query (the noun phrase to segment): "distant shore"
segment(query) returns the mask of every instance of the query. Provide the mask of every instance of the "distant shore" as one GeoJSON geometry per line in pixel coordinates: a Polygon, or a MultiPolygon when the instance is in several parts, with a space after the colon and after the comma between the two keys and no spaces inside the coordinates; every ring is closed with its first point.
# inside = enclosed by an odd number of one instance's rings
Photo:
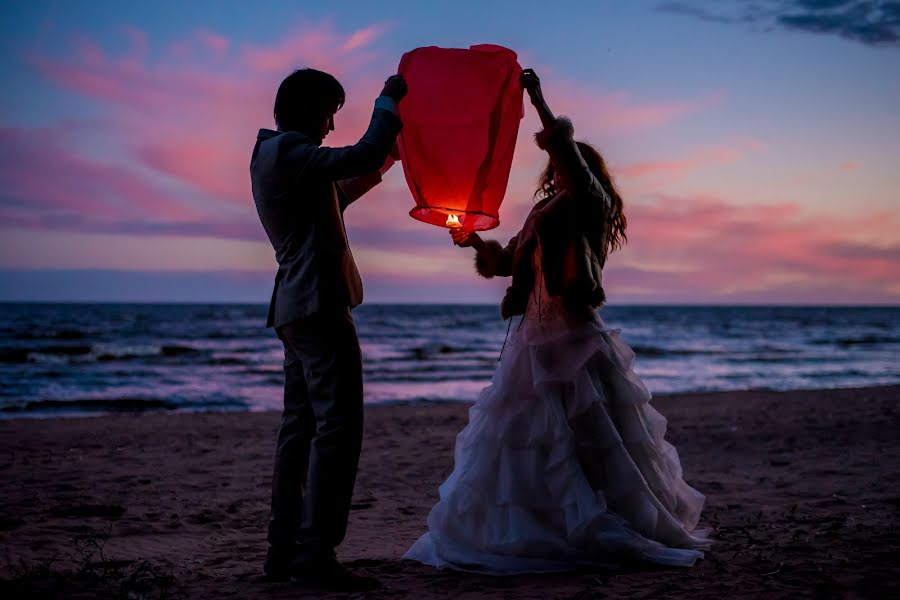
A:
{"type": "MultiPolygon", "coordinates": [[[[669,420],[669,439],[679,449],[687,481],[708,496],[702,524],[715,528],[718,544],[693,570],[656,569],[495,578],[440,572],[399,558],[425,528],[425,519],[452,464],[453,439],[467,421],[466,403],[375,405],[366,407],[366,435],[348,536],[338,558],[381,579],[386,588],[367,597],[542,598],[567,597],[690,597],[694,600],[766,596],[771,598],[898,597],[900,588],[893,557],[900,549],[900,385],[868,388],[771,392],[722,392],[658,397],[653,403],[669,420]]],[[[279,415],[274,412],[211,412],[203,413],[148,413],[80,418],[0,420],[0,472],[2,476],[0,595],[43,592],[50,597],[91,597],[116,589],[164,590],[192,598],[299,598],[305,594],[288,584],[266,583],[260,579],[268,505],[271,458],[279,415]]]]}

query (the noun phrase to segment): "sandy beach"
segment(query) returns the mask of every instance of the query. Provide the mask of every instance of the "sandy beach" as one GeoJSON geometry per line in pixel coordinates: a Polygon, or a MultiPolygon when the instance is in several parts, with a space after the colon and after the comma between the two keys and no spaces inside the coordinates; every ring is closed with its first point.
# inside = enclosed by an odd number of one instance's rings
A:
{"type": "MultiPolygon", "coordinates": [[[[651,568],[507,578],[496,578],[437,571],[399,558],[422,532],[439,485],[451,469],[454,437],[467,421],[466,404],[367,406],[365,440],[348,536],[338,553],[341,560],[382,580],[384,588],[365,597],[380,598],[710,598],[900,598],[900,580],[893,557],[900,551],[900,386],[861,389],[693,394],[655,398],[654,404],[669,420],[669,438],[679,450],[688,481],[708,496],[702,523],[715,529],[719,542],[693,569],[651,568]]],[[[316,597],[290,584],[268,583],[261,578],[272,456],[278,413],[204,413],[200,414],[136,414],[70,419],[0,421],[0,466],[2,477],[0,596],[17,597],[155,597],[220,598],[291,598],[316,597]]]]}

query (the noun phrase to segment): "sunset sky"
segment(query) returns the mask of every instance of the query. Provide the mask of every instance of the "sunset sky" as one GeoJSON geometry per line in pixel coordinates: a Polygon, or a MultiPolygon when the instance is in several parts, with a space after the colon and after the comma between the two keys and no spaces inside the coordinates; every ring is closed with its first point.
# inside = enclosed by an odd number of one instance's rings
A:
{"type": "MultiPolygon", "coordinates": [[[[464,47],[485,42],[509,47],[541,75],[550,108],[573,119],[577,138],[591,141],[605,155],[621,189],[629,222],[627,249],[610,256],[604,282],[611,303],[900,303],[900,2],[819,1],[699,2],[245,2],[32,2],[4,2],[0,11],[0,300],[268,301],[275,261],[253,206],[247,165],[258,128],[269,127],[276,85],[294,68],[308,66],[333,72],[348,92],[327,145],[353,144],[366,128],[373,100],[405,51],[422,46],[464,47]]],[[[480,280],[472,268],[472,250],[453,247],[445,230],[415,221],[406,214],[414,204],[398,164],[380,187],[347,211],[349,237],[366,286],[366,302],[496,302],[508,281],[480,280]]],[[[484,235],[506,241],[523,224],[545,158],[532,142],[539,122],[529,104],[526,108],[499,228],[484,235]]]]}

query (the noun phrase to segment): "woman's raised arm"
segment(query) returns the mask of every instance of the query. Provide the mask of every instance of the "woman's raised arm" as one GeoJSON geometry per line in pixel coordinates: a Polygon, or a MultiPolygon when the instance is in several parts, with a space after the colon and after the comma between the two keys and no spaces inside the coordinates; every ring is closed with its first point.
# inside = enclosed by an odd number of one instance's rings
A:
{"type": "Polygon", "coordinates": [[[574,139],[574,132],[571,121],[563,117],[558,119],[550,109],[544,97],[538,75],[531,69],[524,69],[520,77],[520,82],[528,94],[542,122],[543,130],[536,135],[537,146],[547,151],[554,169],[558,175],[563,188],[574,194],[580,195],[595,188],[602,191],[601,187],[594,177],[580,153],[574,139]]]}

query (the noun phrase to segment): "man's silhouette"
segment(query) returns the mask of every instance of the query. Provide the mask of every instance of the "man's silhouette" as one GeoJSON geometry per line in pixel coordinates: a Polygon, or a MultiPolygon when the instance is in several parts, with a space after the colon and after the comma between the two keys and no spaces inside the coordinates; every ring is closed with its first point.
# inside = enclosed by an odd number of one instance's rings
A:
{"type": "Polygon", "coordinates": [[[390,151],[402,126],[395,106],[406,94],[406,82],[399,76],[390,76],[376,102],[368,130],[357,144],[336,149],[321,146],[326,135],[334,129],[334,116],[345,101],[344,89],[333,76],[314,69],[301,69],[288,76],[278,88],[274,108],[277,131],[260,129],[249,167],[257,212],[274,249],[278,267],[267,320],[284,344],[284,413],[277,441],[273,479],[271,520],[268,529],[269,552],[263,570],[273,579],[289,578],[309,586],[336,589],[368,589],[378,584],[374,580],[351,574],[336,561],[334,549],[344,539],[362,440],[363,423],[361,351],[350,309],[360,304],[363,296],[361,280],[347,242],[342,213],[348,205],[379,182],[390,151]]]}

